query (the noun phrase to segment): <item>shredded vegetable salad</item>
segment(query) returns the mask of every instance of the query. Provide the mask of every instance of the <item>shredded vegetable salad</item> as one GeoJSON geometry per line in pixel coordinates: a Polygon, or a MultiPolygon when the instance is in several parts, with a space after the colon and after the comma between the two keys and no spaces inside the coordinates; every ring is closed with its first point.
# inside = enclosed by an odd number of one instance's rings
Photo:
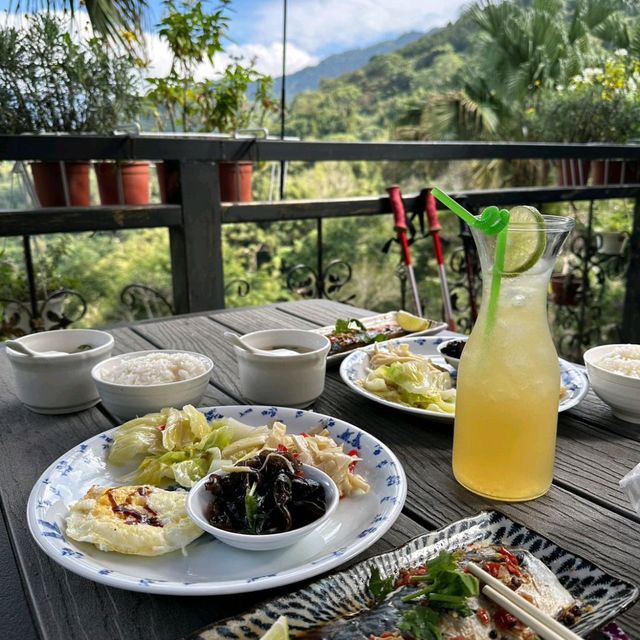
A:
{"type": "Polygon", "coordinates": [[[335,482],[342,497],[366,492],[370,489],[365,479],[354,471],[359,459],[355,451],[345,452],[343,447],[335,442],[321,425],[304,434],[291,434],[284,423],[275,420],[271,425],[254,427],[231,418],[225,418],[208,423],[204,415],[192,406],[188,405],[181,410],[170,408],[132,420],[122,425],[115,434],[108,461],[117,466],[133,463],[139,465],[125,480],[141,484],[161,485],[175,482],[188,489],[204,476],[220,469],[226,470],[266,449],[290,453],[302,463],[313,465],[328,474],[335,482]]]}
{"type": "Polygon", "coordinates": [[[416,408],[443,413],[454,414],[456,391],[453,387],[451,376],[447,370],[434,363],[430,358],[411,353],[408,344],[402,343],[398,345],[389,345],[387,349],[381,350],[377,348],[370,354],[367,377],[358,381],[363,388],[389,401],[416,408]]]}

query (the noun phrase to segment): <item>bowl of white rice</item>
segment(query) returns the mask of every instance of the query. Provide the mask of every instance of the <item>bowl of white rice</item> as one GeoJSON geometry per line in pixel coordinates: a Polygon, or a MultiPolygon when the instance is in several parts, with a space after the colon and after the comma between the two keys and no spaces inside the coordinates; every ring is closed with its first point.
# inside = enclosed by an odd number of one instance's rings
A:
{"type": "Polygon", "coordinates": [[[613,344],[596,347],[585,352],[584,358],[590,383],[595,392],[603,401],[609,405],[616,416],[626,421],[640,424],[640,345],[632,344],[613,344]]]}
{"type": "Polygon", "coordinates": [[[108,411],[118,418],[126,420],[168,407],[182,408],[186,403],[198,406],[206,390],[214,364],[211,359],[199,353],[176,350],[150,350],[129,353],[113,357],[96,365],[91,372],[103,404],[108,411]]]}

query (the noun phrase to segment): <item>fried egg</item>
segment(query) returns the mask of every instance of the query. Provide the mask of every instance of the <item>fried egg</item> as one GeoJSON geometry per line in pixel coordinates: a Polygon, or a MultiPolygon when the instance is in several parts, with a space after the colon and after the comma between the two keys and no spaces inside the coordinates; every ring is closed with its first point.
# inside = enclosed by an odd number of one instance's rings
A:
{"type": "Polygon", "coordinates": [[[104,488],[92,486],[82,499],[72,505],[66,521],[66,534],[73,540],[92,543],[103,551],[115,551],[120,553],[147,556],[162,555],[185,547],[204,532],[189,519],[185,509],[187,493],[182,491],[168,491],[147,485],[104,488]]]}

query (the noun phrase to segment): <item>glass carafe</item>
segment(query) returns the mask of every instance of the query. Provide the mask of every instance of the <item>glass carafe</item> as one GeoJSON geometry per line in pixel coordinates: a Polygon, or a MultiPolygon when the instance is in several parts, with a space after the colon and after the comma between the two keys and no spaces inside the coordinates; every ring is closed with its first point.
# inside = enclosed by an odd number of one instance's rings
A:
{"type": "Polygon", "coordinates": [[[553,477],[560,384],[559,362],[547,321],[547,299],[548,283],[557,255],[574,224],[572,219],[544,215],[544,228],[509,226],[508,237],[530,255],[530,267],[525,261],[517,273],[504,273],[501,278],[497,307],[489,314],[489,302],[497,236],[489,236],[472,229],[480,259],[483,277],[483,295],[479,316],[463,352],[458,372],[456,410],[453,447],[453,473],[458,482],[471,491],[495,500],[522,501],[539,497],[548,491],[553,477]],[[511,234],[538,234],[528,236],[511,234]]]}

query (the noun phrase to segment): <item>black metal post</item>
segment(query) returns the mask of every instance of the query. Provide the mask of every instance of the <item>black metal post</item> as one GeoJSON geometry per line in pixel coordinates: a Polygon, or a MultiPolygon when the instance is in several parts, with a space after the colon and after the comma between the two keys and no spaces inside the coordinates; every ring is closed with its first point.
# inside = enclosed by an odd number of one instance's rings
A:
{"type": "MultiPolygon", "coordinates": [[[[590,286],[589,279],[589,274],[591,259],[591,249],[593,230],[593,219],[594,201],[591,200],[589,206],[587,232],[582,263],[582,278],[580,298],[580,309],[578,321],[578,343],[580,350],[586,342],[586,333],[585,329],[586,317],[586,310],[589,303],[589,290],[590,286]]],[[[574,354],[579,358],[580,354],[574,354]]]]}
{"type": "MultiPolygon", "coordinates": [[[[282,60],[281,95],[280,131],[280,137],[283,141],[285,137],[286,107],[286,55],[287,33],[287,0],[283,0],[283,37],[282,60]]],[[[283,200],[285,196],[285,174],[286,160],[280,160],[280,199],[283,200]]]]}
{"type": "Polygon", "coordinates": [[[30,236],[24,236],[22,237],[23,243],[23,250],[27,275],[32,318],[36,318],[38,315],[38,310],[35,278],[32,254],[30,240],[30,236]]]}
{"type": "Polygon", "coordinates": [[[633,227],[630,242],[630,261],[627,272],[625,300],[624,305],[622,327],[622,341],[632,343],[640,343],[640,198],[636,198],[635,202],[633,227]]]}
{"type": "Polygon", "coordinates": [[[316,241],[317,249],[317,263],[316,267],[317,279],[317,290],[320,298],[325,297],[324,284],[323,259],[323,236],[322,219],[320,218],[316,221],[317,237],[316,241]]]}

